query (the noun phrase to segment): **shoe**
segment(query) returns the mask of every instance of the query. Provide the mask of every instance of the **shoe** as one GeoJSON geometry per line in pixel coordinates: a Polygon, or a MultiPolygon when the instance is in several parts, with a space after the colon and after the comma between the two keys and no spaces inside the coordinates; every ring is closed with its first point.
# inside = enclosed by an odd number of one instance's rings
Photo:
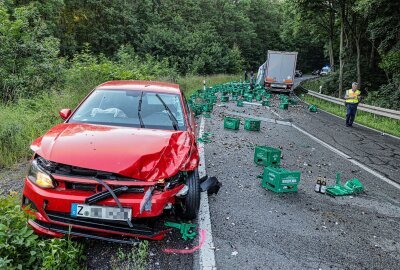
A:
{"type": "Polygon", "coordinates": [[[346,127],[352,127],[352,125],[346,124],[346,127]]]}

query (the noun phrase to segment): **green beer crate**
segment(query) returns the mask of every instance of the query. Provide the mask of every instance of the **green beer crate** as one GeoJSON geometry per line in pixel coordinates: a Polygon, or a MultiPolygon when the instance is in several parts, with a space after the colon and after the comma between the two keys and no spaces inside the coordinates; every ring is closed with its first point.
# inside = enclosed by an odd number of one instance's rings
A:
{"type": "Polygon", "coordinates": [[[207,104],[203,104],[203,112],[212,112],[213,108],[213,104],[211,103],[205,103],[207,104]]]}
{"type": "Polygon", "coordinates": [[[247,118],[245,120],[244,128],[245,130],[254,131],[260,131],[260,127],[261,121],[259,120],[247,118]]]}
{"type": "Polygon", "coordinates": [[[252,95],[248,95],[244,97],[245,101],[250,102],[254,101],[253,100],[253,96],[252,95]]]}
{"type": "Polygon", "coordinates": [[[285,110],[289,109],[288,108],[288,103],[283,103],[283,102],[279,104],[279,108],[285,110]]]}
{"type": "Polygon", "coordinates": [[[311,112],[317,112],[317,106],[312,104],[308,106],[308,110],[311,112]]]}
{"type": "Polygon", "coordinates": [[[277,193],[296,192],[298,189],[298,184],[300,181],[301,171],[290,171],[282,168],[266,167],[265,166],[262,183],[262,187],[277,193]]]}
{"type": "Polygon", "coordinates": [[[279,167],[280,165],[281,150],[276,148],[265,146],[256,146],[255,148],[254,157],[254,161],[257,165],[261,165],[267,167],[279,167]]]}
{"type": "Polygon", "coordinates": [[[290,104],[294,105],[298,105],[298,100],[297,100],[293,98],[292,98],[289,100],[290,104]]]}
{"type": "Polygon", "coordinates": [[[269,106],[270,105],[270,101],[269,100],[265,100],[263,101],[262,102],[262,106],[269,106]]]}
{"type": "Polygon", "coordinates": [[[221,100],[220,98],[221,102],[228,102],[229,100],[229,96],[221,96],[221,100]]]}
{"type": "Polygon", "coordinates": [[[213,104],[217,102],[217,97],[215,96],[210,96],[206,98],[206,101],[209,103],[213,103],[213,104]]]}
{"type": "Polygon", "coordinates": [[[224,120],[224,128],[229,129],[238,130],[240,125],[240,119],[232,117],[225,117],[224,120]]]}

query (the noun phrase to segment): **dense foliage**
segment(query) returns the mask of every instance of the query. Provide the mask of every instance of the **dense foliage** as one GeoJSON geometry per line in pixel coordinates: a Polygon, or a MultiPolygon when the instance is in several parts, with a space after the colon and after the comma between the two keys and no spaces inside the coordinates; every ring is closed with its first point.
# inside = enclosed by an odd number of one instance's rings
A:
{"type": "MultiPolygon", "coordinates": [[[[299,52],[297,67],[307,72],[329,63],[334,70],[330,77],[322,82],[324,92],[340,96],[352,81],[357,81],[368,95],[367,102],[394,108],[399,107],[400,87],[399,18],[400,2],[389,0],[243,0],[239,1],[223,0],[86,0],[51,0],[43,1],[21,0],[2,0],[0,4],[0,55],[2,62],[0,69],[0,98],[4,101],[14,100],[21,96],[31,96],[40,91],[47,91],[61,87],[64,82],[71,60],[77,53],[90,48],[93,53],[109,59],[107,65],[120,58],[119,52],[122,46],[128,54],[132,53],[136,59],[152,59],[153,63],[160,62],[163,67],[167,64],[172,72],[167,77],[183,74],[240,73],[247,69],[256,70],[265,60],[267,50],[287,50],[299,52]],[[385,99],[384,94],[389,94],[395,98],[385,99]]],[[[130,78],[131,71],[126,71],[125,78],[130,78]]]]}
{"type": "Polygon", "coordinates": [[[30,217],[20,209],[20,199],[16,193],[0,200],[0,269],[65,269],[76,270],[83,269],[81,264],[84,259],[83,254],[82,245],[78,243],[73,242],[69,239],[42,239],[35,235],[32,229],[27,223],[27,219],[33,217],[30,217]]]}
{"type": "MultiPolygon", "coordinates": [[[[286,5],[292,6],[292,12],[288,13],[296,16],[289,16],[294,20],[289,20],[285,29],[286,33],[299,28],[300,37],[306,37],[312,32],[311,46],[304,45],[304,50],[310,49],[315,40],[322,42],[324,52],[327,57],[327,63],[333,68],[334,72],[326,78],[320,80],[324,92],[341,97],[346,89],[350,88],[351,82],[356,81],[360,84],[362,90],[367,97],[364,101],[371,104],[396,109],[400,109],[400,36],[399,32],[400,20],[398,13],[400,9],[400,1],[384,0],[328,0],[324,1],[306,0],[286,0],[286,5]]],[[[303,40],[297,37],[293,48],[297,48],[295,44],[303,40]]],[[[315,53],[321,52],[316,47],[315,53]]]]}

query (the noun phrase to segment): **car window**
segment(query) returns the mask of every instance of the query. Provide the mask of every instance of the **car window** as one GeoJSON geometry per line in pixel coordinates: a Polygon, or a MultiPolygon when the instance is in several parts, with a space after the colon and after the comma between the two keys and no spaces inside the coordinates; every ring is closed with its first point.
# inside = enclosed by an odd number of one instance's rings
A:
{"type": "Polygon", "coordinates": [[[179,95],[162,93],[148,92],[135,91],[117,90],[95,90],[82,104],[76,111],[70,119],[69,123],[84,123],[108,125],[125,126],[141,127],[141,123],[139,117],[139,100],[142,98],[140,115],[142,119],[145,128],[151,128],[173,130],[174,126],[173,122],[176,120],[178,130],[186,130],[183,112],[179,95]],[[170,117],[169,112],[174,116],[170,117]],[[167,107],[164,106],[163,101],[167,107]]]}

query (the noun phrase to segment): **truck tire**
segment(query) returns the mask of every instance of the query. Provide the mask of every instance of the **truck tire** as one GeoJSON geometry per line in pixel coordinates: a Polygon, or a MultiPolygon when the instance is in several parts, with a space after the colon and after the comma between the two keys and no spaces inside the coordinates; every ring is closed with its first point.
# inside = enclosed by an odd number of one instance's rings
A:
{"type": "Polygon", "coordinates": [[[199,175],[197,170],[194,171],[190,173],[189,173],[188,177],[186,181],[186,185],[189,187],[188,192],[185,198],[184,199],[184,205],[182,215],[182,217],[189,220],[194,219],[197,217],[199,209],[200,203],[200,191],[201,193],[200,186],[199,175]]]}

